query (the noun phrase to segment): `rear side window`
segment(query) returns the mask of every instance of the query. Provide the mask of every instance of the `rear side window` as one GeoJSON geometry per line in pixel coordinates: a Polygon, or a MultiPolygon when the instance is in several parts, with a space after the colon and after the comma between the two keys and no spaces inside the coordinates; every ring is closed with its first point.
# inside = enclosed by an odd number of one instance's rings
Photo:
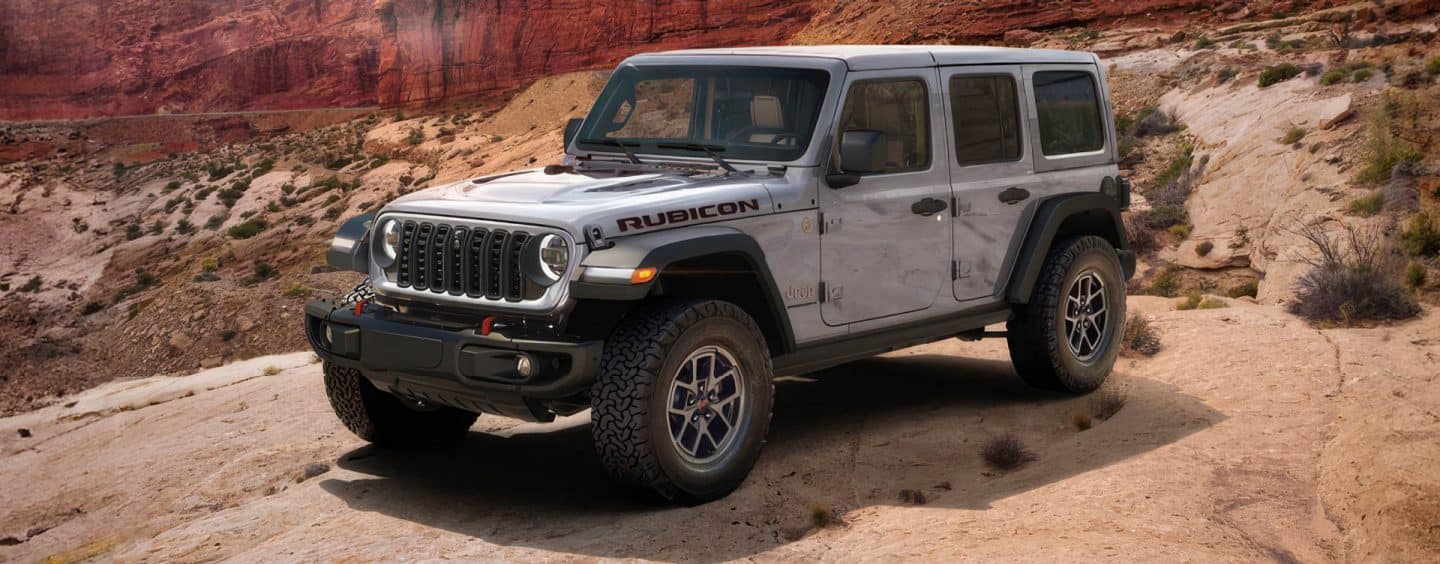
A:
{"type": "Polygon", "coordinates": [[[871,174],[885,174],[926,169],[930,164],[930,128],[927,90],[924,81],[916,79],[885,79],[853,83],[843,113],[841,130],[873,130],[882,133],[885,169],[871,174]]]}
{"type": "Polygon", "coordinates": [[[1019,160],[1022,152],[1019,137],[1020,125],[1019,110],[1014,79],[1008,75],[988,76],[954,76],[950,82],[950,95],[957,162],[963,166],[1019,160]]]}
{"type": "Polygon", "coordinates": [[[1042,153],[1051,156],[1098,151],[1104,147],[1104,136],[1097,88],[1093,77],[1089,72],[1075,71],[1041,71],[1034,74],[1034,91],[1042,153]]]}

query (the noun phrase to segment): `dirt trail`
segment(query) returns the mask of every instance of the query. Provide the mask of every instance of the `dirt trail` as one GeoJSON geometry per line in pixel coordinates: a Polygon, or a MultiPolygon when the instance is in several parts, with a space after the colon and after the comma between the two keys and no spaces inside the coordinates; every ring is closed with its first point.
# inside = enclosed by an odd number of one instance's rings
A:
{"type": "Polygon", "coordinates": [[[1437,478],[1423,463],[1436,457],[1440,395],[1432,381],[1440,334],[1433,316],[1395,328],[1319,332],[1272,308],[1235,303],[1228,309],[1176,312],[1168,299],[1132,298],[1132,309],[1151,313],[1167,348],[1151,360],[1123,360],[1115,382],[1129,400],[1116,416],[1082,432],[1071,426],[1074,414],[1093,411],[1093,398],[1067,398],[1031,391],[1014,378],[1000,342],[943,342],[781,383],[771,441],[758,467],[738,493],[697,508],[657,507],[605,481],[588,444],[588,415],[539,426],[483,416],[463,445],[436,451],[394,453],[366,447],[336,423],[324,398],[318,367],[307,352],[257,359],[189,376],[112,383],[39,411],[0,420],[0,472],[7,502],[0,518],[0,560],[27,561],[51,555],[164,560],[420,557],[566,560],[593,557],[693,560],[890,557],[1053,560],[1136,559],[1335,561],[1359,556],[1408,560],[1440,555],[1425,527],[1435,522],[1437,478]],[[1015,432],[1039,458],[1019,471],[997,475],[983,467],[978,452],[987,437],[1015,432]],[[807,532],[808,507],[818,501],[833,507],[846,524],[807,532]],[[900,490],[921,491],[926,505],[901,502],[900,490]],[[302,480],[312,462],[334,467],[302,480]]]}

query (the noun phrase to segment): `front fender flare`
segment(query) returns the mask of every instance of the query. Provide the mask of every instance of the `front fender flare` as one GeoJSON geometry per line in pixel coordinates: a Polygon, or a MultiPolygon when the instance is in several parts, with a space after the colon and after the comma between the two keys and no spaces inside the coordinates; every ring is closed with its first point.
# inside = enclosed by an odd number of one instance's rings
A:
{"type": "Polygon", "coordinates": [[[369,228],[376,214],[372,212],[349,219],[340,228],[332,240],[325,259],[329,265],[341,270],[369,273],[369,228]]]}

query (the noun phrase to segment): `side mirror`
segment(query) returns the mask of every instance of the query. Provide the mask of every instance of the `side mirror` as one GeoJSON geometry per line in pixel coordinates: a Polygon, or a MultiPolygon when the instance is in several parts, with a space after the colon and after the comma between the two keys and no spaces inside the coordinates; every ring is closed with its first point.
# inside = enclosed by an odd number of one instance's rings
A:
{"type": "Polygon", "coordinates": [[[885,169],[885,158],[883,152],[883,145],[884,133],[874,130],[848,130],[843,132],[840,150],[840,170],[846,173],[859,173],[878,172],[885,169]]]}
{"type": "Polygon", "coordinates": [[[567,121],[564,130],[564,146],[561,150],[567,150],[575,138],[584,120],[581,118],[572,118],[567,121]]]}

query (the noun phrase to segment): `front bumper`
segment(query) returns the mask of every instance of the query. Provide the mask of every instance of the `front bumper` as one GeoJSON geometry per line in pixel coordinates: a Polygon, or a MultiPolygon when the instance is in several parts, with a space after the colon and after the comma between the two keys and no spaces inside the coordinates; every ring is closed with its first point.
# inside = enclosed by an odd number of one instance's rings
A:
{"type": "Polygon", "coordinates": [[[556,413],[565,414],[581,410],[599,364],[603,341],[561,341],[512,339],[495,332],[483,336],[476,328],[438,327],[400,318],[388,309],[370,306],[357,315],[355,309],[325,301],[312,301],[305,306],[305,336],[319,357],[334,364],[357,369],[378,388],[411,400],[535,421],[550,421],[556,413]],[[530,376],[522,376],[516,369],[517,358],[528,355],[534,368],[530,376]]]}

